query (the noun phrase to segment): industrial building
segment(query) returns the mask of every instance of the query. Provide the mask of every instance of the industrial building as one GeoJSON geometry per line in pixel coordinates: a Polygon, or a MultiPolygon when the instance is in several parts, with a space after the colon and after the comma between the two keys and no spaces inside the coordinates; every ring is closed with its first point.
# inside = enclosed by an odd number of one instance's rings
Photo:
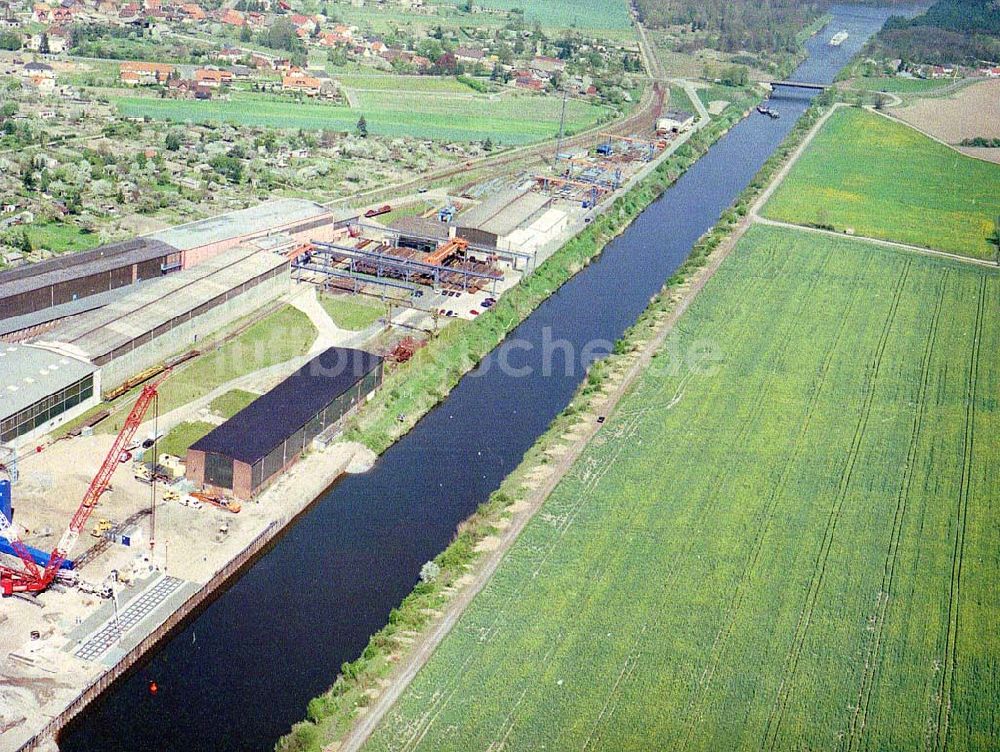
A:
{"type": "Polygon", "coordinates": [[[156,279],[179,264],[180,258],[177,250],[158,240],[138,238],[77,253],[67,254],[30,265],[0,272],[0,318],[5,324],[2,334],[9,334],[45,324],[50,321],[79,313],[107,302],[102,296],[145,280],[156,279]]]}
{"type": "Polygon", "coordinates": [[[360,350],[332,347],[317,356],[280,384],[192,445],[186,455],[186,478],[194,484],[247,500],[297,460],[319,434],[342,419],[348,412],[375,391],[382,382],[383,368],[382,358],[360,350]]]}
{"type": "Polygon", "coordinates": [[[456,219],[456,236],[475,244],[497,249],[501,244],[508,248],[510,243],[503,243],[514,231],[528,223],[552,203],[552,197],[533,191],[508,190],[497,194],[481,204],[470,209],[456,219]]]}
{"type": "Polygon", "coordinates": [[[150,236],[179,250],[181,268],[188,269],[210,259],[251,239],[282,233],[289,235],[294,241],[330,240],[334,231],[333,216],[329,209],[312,201],[297,199],[276,199],[248,208],[170,228],[150,236]]]}
{"type": "Polygon", "coordinates": [[[0,443],[17,445],[43,435],[88,410],[99,402],[100,384],[100,372],[95,366],[68,353],[30,345],[0,344],[0,443]]]}
{"type": "Polygon", "coordinates": [[[520,250],[535,253],[546,244],[555,239],[569,226],[570,219],[567,212],[557,208],[550,208],[526,227],[519,228],[498,240],[499,248],[503,250],[520,250]]]}
{"type": "Polygon", "coordinates": [[[398,246],[403,247],[417,248],[428,252],[434,250],[439,243],[445,242],[453,236],[454,226],[432,219],[414,216],[402,216],[390,221],[388,228],[398,233],[398,246]]]}
{"type": "Polygon", "coordinates": [[[77,353],[101,368],[103,390],[109,391],[144,370],[183,350],[197,347],[199,339],[225,326],[287,293],[290,287],[289,261],[281,255],[262,250],[253,242],[205,261],[196,267],[175,273],[145,285],[102,308],[79,316],[56,327],[44,336],[44,341],[77,353]]]}
{"type": "Polygon", "coordinates": [[[334,215],[322,205],[300,199],[278,199],[245,209],[167,229],[149,236],[106,245],[89,251],[68,254],[0,273],[0,340],[21,341],[44,334],[57,321],[92,311],[119,300],[131,285],[141,284],[179,270],[191,268],[252,239],[285,234],[294,242],[331,240],[335,234],[334,215]]]}
{"type": "Polygon", "coordinates": [[[681,133],[691,128],[694,123],[694,115],[689,112],[678,110],[669,110],[662,113],[661,117],[657,120],[656,129],[658,134],[675,133],[681,133]]]}

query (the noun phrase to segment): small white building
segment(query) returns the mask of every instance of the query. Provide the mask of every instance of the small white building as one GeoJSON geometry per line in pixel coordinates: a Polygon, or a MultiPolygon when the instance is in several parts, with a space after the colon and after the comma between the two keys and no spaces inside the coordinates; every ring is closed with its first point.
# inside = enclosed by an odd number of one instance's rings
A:
{"type": "Polygon", "coordinates": [[[689,112],[677,110],[667,110],[657,121],[657,133],[661,134],[672,133],[680,133],[686,131],[691,128],[694,123],[694,116],[689,112]]]}

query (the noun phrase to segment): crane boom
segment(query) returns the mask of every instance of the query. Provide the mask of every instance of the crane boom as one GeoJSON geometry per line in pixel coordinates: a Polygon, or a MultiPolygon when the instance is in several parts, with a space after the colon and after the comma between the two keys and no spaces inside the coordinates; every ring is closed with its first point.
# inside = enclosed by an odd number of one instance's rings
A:
{"type": "Polygon", "coordinates": [[[125,449],[136,433],[146,412],[156,396],[160,385],[171,372],[169,368],[157,379],[144,387],[128,415],[121,429],[58,543],[52,552],[44,571],[40,571],[34,563],[20,539],[9,538],[25,564],[25,572],[0,567],[0,590],[4,596],[17,592],[42,592],[50,585],[78,539],[97,503],[108,488],[115,470],[120,463],[125,449]],[[24,549],[24,554],[19,550],[18,544],[24,549]]]}
{"type": "Polygon", "coordinates": [[[8,520],[4,514],[0,512],[0,535],[8,540],[16,553],[25,566],[25,569],[34,577],[39,577],[41,573],[29,551],[19,536],[17,529],[12,520],[8,520]]]}

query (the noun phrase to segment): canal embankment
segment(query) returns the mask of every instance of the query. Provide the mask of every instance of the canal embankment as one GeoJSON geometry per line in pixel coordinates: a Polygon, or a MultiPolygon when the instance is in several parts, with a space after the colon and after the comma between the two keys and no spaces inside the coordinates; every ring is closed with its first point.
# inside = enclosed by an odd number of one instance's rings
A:
{"type": "Polygon", "coordinates": [[[514,541],[583,452],[639,376],[648,368],[676,323],[753,223],[753,207],[763,198],[830,111],[830,97],[821,97],[806,111],[782,143],[719,221],[694,246],[690,255],[605,358],[594,363],[568,406],[557,416],[495,493],[459,526],[452,544],[434,559],[434,576],[422,579],[392,613],[388,624],[373,636],[360,657],[344,666],[330,690],[310,701],[306,716],[275,748],[281,752],[320,750],[332,743],[339,752],[358,751],[379,722],[489,580],[514,541]]]}

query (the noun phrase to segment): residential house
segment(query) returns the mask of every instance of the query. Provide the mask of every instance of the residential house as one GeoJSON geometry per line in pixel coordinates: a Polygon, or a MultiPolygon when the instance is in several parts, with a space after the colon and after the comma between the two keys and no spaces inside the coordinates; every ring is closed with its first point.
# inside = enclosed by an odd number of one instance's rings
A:
{"type": "Polygon", "coordinates": [[[194,73],[194,80],[200,86],[217,89],[225,85],[231,84],[233,79],[232,73],[227,70],[222,70],[215,68],[197,69],[194,73]]]}
{"type": "Polygon", "coordinates": [[[560,73],[565,70],[566,64],[564,60],[545,56],[535,56],[529,65],[530,69],[548,74],[556,73],[560,73]]]}
{"type": "Polygon", "coordinates": [[[38,3],[34,5],[32,15],[32,21],[41,24],[47,24],[51,22],[51,16],[52,10],[50,6],[44,3],[38,3]]]}
{"type": "Polygon", "coordinates": [[[242,28],[245,24],[245,20],[243,14],[231,8],[224,9],[219,16],[219,20],[222,24],[242,28]]]}
{"type": "Polygon", "coordinates": [[[283,91],[302,92],[310,96],[318,96],[322,90],[323,82],[319,79],[315,77],[306,75],[303,71],[292,71],[282,77],[282,87],[283,91]]]}
{"type": "Polygon", "coordinates": [[[303,30],[308,34],[312,33],[318,26],[318,25],[315,19],[311,17],[296,13],[289,16],[289,20],[296,29],[303,30]]]}
{"type": "Polygon", "coordinates": [[[242,58],[245,52],[237,48],[228,47],[224,47],[217,52],[215,56],[218,60],[227,62],[234,63],[242,58]]]}
{"type": "Polygon", "coordinates": [[[29,62],[22,69],[21,74],[24,84],[36,90],[41,94],[50,94],[54,92],[55,88],[55,74],[53,68],[45,63],[33,62],[29,62]]]}
{"type": "Polygon", "coordinates": [[[432,61],[411,51],[392,48],[387,48],[381,57],[391,63],[398,61],[414,66],[415,68],[423,70],[431,67],[432,61]]]}
{"type": "Polygon", "coordinates": [[[141,85],[162,84],[166,82],[176,70],[174,66],[160,63],[142,62],[122,62],[120,66],[120,80],[129,85],[141,85]]]}
{"type": "Polygon", "coordinates": [[[201,6],[195,3],[186,3],[180,6],[181,11],[187,19],[193,22],[203,21],[207,18],[207,14],[201,6]]]}
{"type": "Polygon", "coordinates": [[[484,62],[486,55],[482,49],[466,47],[457,47],[454,52],[455,58],[462,63],[473,65],[484,62]]]}
{"type": "Polygon", "coordinates": [[[261,53],[251,53],[251,63],[258,69],[265,69],[276,70],[275,61],[274,59],[261,53]]]}
{"type": "Polygon", "coordinates": [[[47,33],[49,52],[53,54],[60,54],[68,50],[71,44],[72,38],[72,34],[68,27],[59,26],[50,28],[47,33]]]}
{"type": "Polygon", "coordinates": [[[168,97],[180,99],[187,98],[193,96],[196,85],[194,81],[186,79],[174,78],[167,81],[167,87],[168,97]]]}

